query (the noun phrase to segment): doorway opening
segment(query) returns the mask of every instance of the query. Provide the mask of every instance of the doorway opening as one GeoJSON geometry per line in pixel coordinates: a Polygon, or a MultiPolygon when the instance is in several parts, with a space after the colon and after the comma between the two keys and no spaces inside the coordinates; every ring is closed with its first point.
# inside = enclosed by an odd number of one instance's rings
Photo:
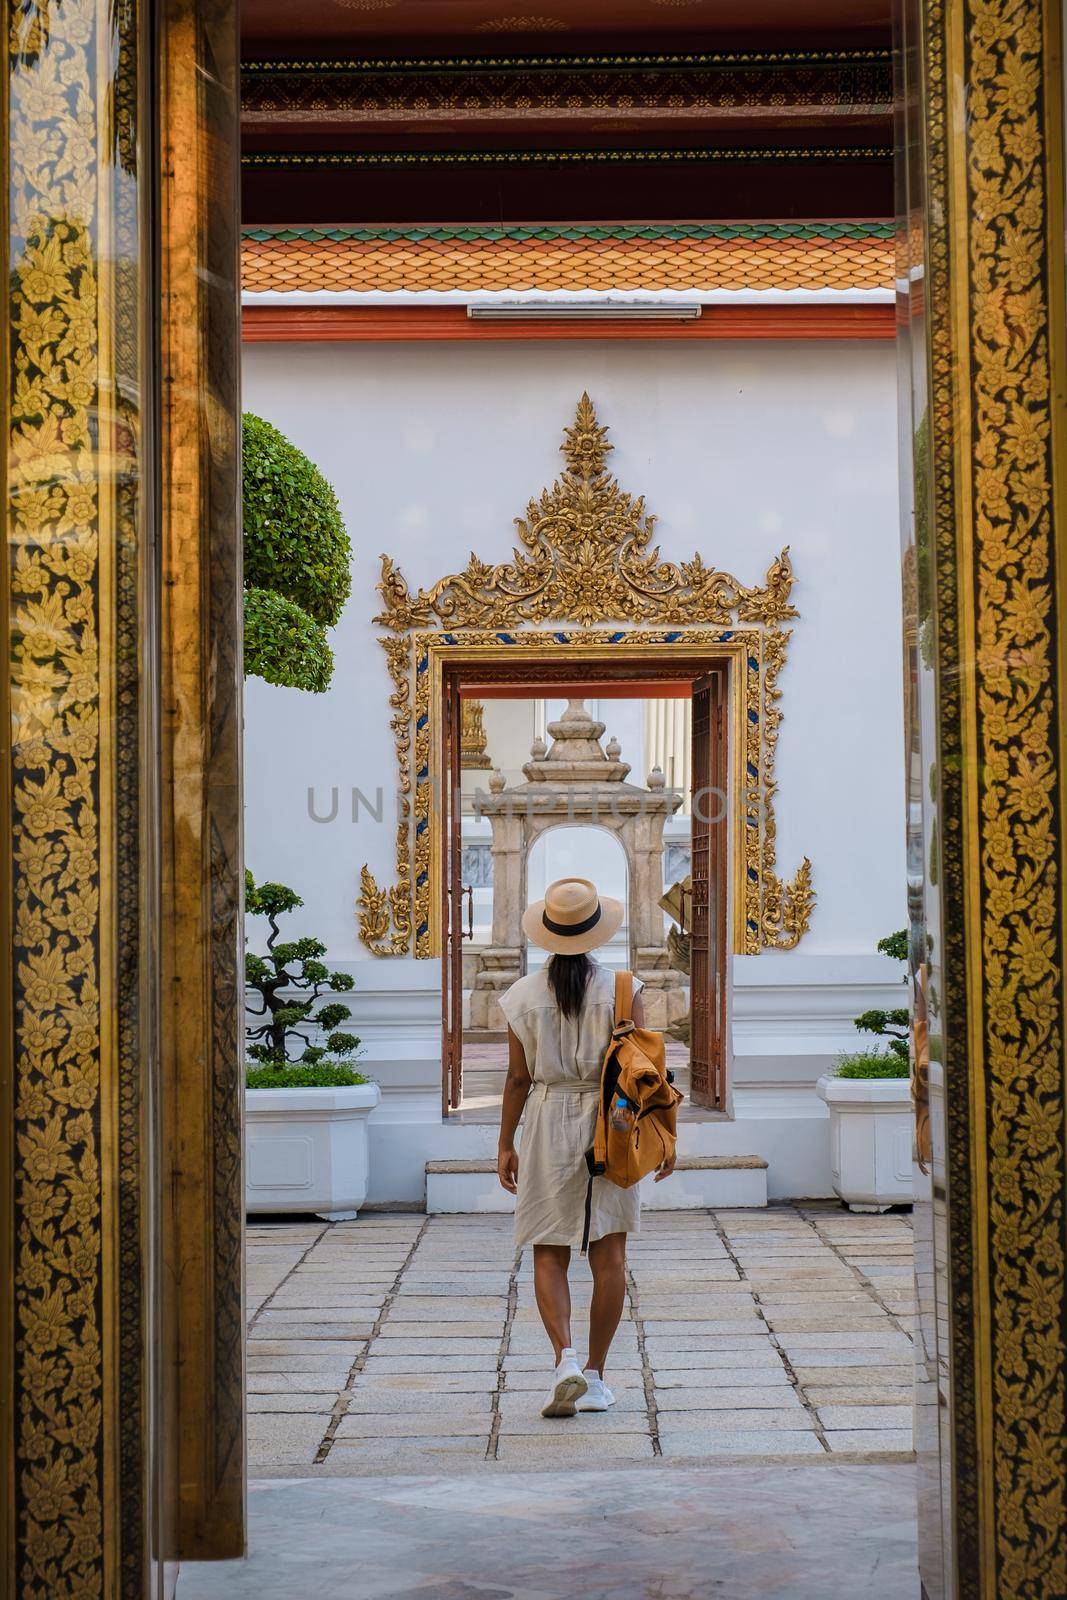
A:
{"type": "Polygon", "coordinates": [[[624,924],[597,960],[611,967],[632,969],[644,985],[646,1018],[667,1037],[669,1062],[686,1097],[684,1115],[706,1117],[725,1110],[730,820],[728,666],[699,660],[665,664],[655,659],[644,665],[591,662],[584,678],[573,679],[573,666],[548,673],[535,665],[509,682],[460,666],[443,678],[441,773],[448,775],[441,808],[442,1100],[445,1115],[473,1122],[497,1120],[506,1067],[506,1026],[499,1002],[504,990],[545,958],[522,937],[520,919],[527,905],[559,876],[586,876],[625,905],[624,924]]]}

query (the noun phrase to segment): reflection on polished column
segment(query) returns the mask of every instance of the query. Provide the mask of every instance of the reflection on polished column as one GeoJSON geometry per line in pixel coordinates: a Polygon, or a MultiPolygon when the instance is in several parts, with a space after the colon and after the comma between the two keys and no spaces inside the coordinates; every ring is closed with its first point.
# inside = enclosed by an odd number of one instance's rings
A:
{"type": "Polygon", "coordinates": [[[241,552],[239,520],[238,17],[230,0],[164,0],[159,118],[162,144],[161,234],[162,686],[163,1029],[161,1102],[167,1179],[163,1220],[164,1408],[174,1526],[170,1551],[184,1559],[241,1554],[244,1534],[243,1205],[241,1022],[243,1006],[241,792],[241,552]]]}
{"type": "Polygon", "coordinates": [[[155,823],[150,782],[158,660],[153,611],[151,367],[144,237],[151,175],[144,169],[142,108],[148,50],[130,11],[99,0],[66,0],[63,5],[12,7],[4,107],[8,139],[4,412],[8,547],[3,686],[14,740],[5,767],[3,1008],[13,1030],[3,1146],[15,1164],[3,1301],[5,1386],[13,1401],[3,1441],[6,1591],[28,1600],[115,1595],[147,1574],[147,1551],[158,1542],[148,1463],[158,1444],[152,1313],[157,1283],[153,1078],[156,1070],[155,823]]]}

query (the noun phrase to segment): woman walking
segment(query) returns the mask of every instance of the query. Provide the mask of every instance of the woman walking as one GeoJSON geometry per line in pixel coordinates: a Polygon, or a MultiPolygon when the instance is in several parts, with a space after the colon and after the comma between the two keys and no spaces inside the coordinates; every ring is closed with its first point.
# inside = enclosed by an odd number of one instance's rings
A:
{"type": "MultiPolygon", "coordinates": [[[[593,961],[589,952],[609,941],[624,919],[621,902],[600,896],[590,880],[569,878],[555,881],[524,915],[522,928],[531,942],[552,953],[548,966],[517,981],[500,1001],[508,1024],[509,1063],[502,1108],[497,1174],[504,1188],[516,1195],[515,1242],[533,1247],[535,1299],[554,1352],[555,1370],[542,1416],[570,1417],[577,1411],[606,1411],[615,1398],[604,1381],[605,1364],[624,1307],[626,1235],[641,1225],[638,1188],[623,1189],[602,1176],[593,1178],[588,1253],[593,1282],[587,1362],[580,1367],[572,1341],[568,1270],[572,1248],[582,1241],[588,1180],[585,1154],[592,1144],[602,1061],[613,1033],[615,974],[593,961]],[[513,1142],[524,1107],[526,1112],[520,1158],[513,1142]]],[[[635,979],[632,1015],[638,1027],[644,1024],[640,985],[635,979]]],[[[673,1159],[656,1172],[656,1182],[670,1174],[673,1159]]]]}

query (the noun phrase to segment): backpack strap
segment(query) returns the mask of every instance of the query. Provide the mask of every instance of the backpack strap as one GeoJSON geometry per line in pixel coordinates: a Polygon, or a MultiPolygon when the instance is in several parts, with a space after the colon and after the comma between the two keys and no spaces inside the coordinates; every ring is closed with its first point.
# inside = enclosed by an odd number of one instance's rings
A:
{"type": "Polygon", "coordinates": [[[617,971],[615,975],[615,998],[614,1021],[616,1026],[622,1022],[632,1020],[633,976],[629,971],[617,971]]]}
{"type": "MultiPolygon", "coordinates": [[[[604,1174],[607,1158],[606,1106],[604,1102],[605,1081],[604,1076],[608,1062],[615,1051],[615,1037],[609,1044],[601,1071],[600,1090],[593,1145],[586,1153],[588,1177],[584,1211],[584,1222],[581,1254],[586,1254],[588,1249],[594,1176],[604,1174]]],[[[613,1030],[617,1030],[621,1024],[632,1023],[631,1011],[632,1005],[633,977],[629,971],[617,971],[615,975],[615,996],[613,1030]]]]}

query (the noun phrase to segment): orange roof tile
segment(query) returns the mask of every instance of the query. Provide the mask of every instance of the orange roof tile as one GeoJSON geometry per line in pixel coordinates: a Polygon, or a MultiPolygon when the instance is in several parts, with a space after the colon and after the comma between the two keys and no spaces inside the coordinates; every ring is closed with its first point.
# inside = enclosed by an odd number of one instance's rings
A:
{"type": "Polygon", "coordinates": [[[705,225],[532,228],[320,229],[249,229],[242,243],[242,284],[245,292],[349,291],[412,292],[668,290],[703,292],[714,290],[889,289],[894,278],[894,245],[891,224],[709,224],[705,225]]]}

